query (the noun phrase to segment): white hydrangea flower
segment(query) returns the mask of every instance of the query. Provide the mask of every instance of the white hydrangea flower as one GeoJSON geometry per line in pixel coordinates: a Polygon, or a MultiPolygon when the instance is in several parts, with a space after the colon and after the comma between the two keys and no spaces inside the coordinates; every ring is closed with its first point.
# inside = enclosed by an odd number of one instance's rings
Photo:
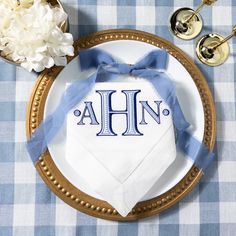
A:
{"type": "Polygon", "coordinates": [[[73,39],[71,34],[67,33],[63,33],[59,26],[63,22],[67,19],[67,15],[64,11],[57,7],[52,7],[44,1],[40,0],[20,0],[21,5],[18,5],[16,0],[1,0],[0,5],[0,45],[1,55],[21,64],[21,66],[25,68],[29,71],[36,70],[34,71],[39,72],[54,65],[63,66],[67,64],[66,56],[74,56],[73,39]]]}

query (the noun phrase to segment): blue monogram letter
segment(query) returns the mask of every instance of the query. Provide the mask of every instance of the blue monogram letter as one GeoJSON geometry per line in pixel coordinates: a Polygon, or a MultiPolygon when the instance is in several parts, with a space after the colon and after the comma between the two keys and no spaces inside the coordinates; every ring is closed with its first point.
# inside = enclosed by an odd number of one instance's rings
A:
{"type": "Polygon", "coordinates": [[[91,122],[90,124],[93,125],[97,125],[99,124],[96,118],[92,104],[92,102],[88,101],[90,102],[83,102],[85,103],[85,107],[82,115],[80,121],[76,124],[81,125],[85,125],[84,121],[83,123],[84,118],[90,118],[91,122]],[[88,114],[85,113],[88,111],[88,114]]]}
{"type": "Polygon", "coordinates": [[[126,120],[127,126],[126,131],[121,135],[126,136],[139,136],[144,135],[138,131],[137,124],[136,98],[138,93],[141,91],[139,90],[122,90],[121,92],[125,94],[126,98],[126,110],[113,110],[111,106],[111,102],[112,94],[116,92],[116,90],[97,90],[96,92],[100,94],[101,100],[101,129],[97,136],[116,136],[117,134],[113,132],[112,125],[112,115],[117,114],[122,114],[126,115],[126,120]]]}
{"type": "Polygon", "coordinates": [[[140,101],[142,108],[142,119],[140,123],[138,124],[142,125],[146,125],[147,124],[145,120],[145,111],[144,113],[145,109],[157,123],[160,124],[160,105],[162,101],[154,101],[157,105],[157,113],[150,107],[147,101],[140,101]]]}

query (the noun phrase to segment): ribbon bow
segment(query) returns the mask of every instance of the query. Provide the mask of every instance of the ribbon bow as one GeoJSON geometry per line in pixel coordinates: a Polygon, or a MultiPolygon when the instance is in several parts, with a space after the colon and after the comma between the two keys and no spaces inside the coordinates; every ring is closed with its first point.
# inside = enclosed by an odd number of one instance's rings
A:
{"type": "Polygon", "coordinates": [[[150,52],[139,61],[133,65],[129,64],[119,63],[114,60],[112,56],[105,52],[97,49],[90,49],[88,50],[81,50],[79,54],[80,60],[81,70],[85,70],[93,68],[97,69],[95,73],[86,79],[82,80],[77,80],[70,85],[62,95],[60,102],[55,111],[44,120],[36,130],[27,143],[27,148],[33,162],[36,162],[41,155],[45,152],[49,143],[50,143],[64,123],[67,113],[83,99],[89,92],[96,82],[105,82],[115,79],[118,75],[125,74],[129,74],[132,76],[145,78],[151,83],[170,108],[172,113],[173,121],[176,132],[176,143],[179,149],[192,159],[197,167],[204,170],[214,158],[214,154],[210,152],[206,146],[190,134],[187,130],[189,123],[187,122],[181,109],[176,94],[174,84],[165,72],[167,61],[167,52],[163,50],[155,50],[150,52]]]}

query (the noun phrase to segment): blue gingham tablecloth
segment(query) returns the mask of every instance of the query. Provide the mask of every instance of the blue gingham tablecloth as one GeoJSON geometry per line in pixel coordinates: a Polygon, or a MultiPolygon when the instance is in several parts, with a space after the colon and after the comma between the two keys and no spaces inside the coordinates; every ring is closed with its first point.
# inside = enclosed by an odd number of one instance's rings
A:
{"type": "MultiPolygon", "coordinates": [[[[235,91],[236,87],[235,75],[236,71],[236,39],[230,41],[231,55],[225,64],[219,67],[211,68],[199,63],[194,55],[196,39],[189,41],[183,41],[173,37],[168,28],[168,20],[171,13],[176,9],[183,6],[196,7],[201,1],[197,0],[96,0],[62,0],[70,19],[70,29],[76,39],[81,36],[103,29],[118,28],[127,28],[143,30],[157,35],[166,38],[185,51],[193,58],[206,77],[214,97],[217,111],[217,126],[218,130],[216,148],[216,160],[211,166],[199,185],[183,200],[170,209],[159,215],[150,218],[128,223],[121,223],[108,221],[88,216],[75,210],[56,197],[46,186],[37,173],[26,151],[25,146],[26,137],[25,130],[26,106],[36,79],[37,75],[0,61],[0,236],[8,236],[12,235],[23,236],[51,236],[55,235],[68,236],[76,235],[81,236],[136,236],[163,235],[172,236],[178,235],[185,236],[191,236],[200,235],[205,236],[226,235],[231,236],[236,235],[236,99],[235,91]]],[[[232,25],[236,23],[236,0],[219,0],[214,7],[205,7],[201,13],[204,19],[204,28],[200,36],[213,31],[226,35],[231,31],[232,25]]]]}

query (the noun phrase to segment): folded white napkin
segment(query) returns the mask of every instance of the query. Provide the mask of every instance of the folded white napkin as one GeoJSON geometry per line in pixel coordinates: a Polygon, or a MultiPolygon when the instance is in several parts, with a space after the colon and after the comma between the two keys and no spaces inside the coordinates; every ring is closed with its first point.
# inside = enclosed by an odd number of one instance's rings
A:
{"type": "Polygon", "coordinates": [[[130,212],[134,206],[152,187],[174,160],[176,156],[175,138],[171,114],[168,106],[158,94],[151,84],[143,79],[135,79],[131,77],[122,82],[116,82],[96,83],[94,87],[86,97],[73,109],[68,113],[67,122],[66,157],[68,162],[75,163],[78,165],[73,165],[77,172],[101,197],[115,208],[122,216],[126,216],[130,212]],[[118,113],[128,109],[129,115],[118,113]],[[111,113],[106,113],[105,109],[109,109],[111,113]],[[136,103],[136,115],[134,108],[136,103]],[[109,97],[110,99],[110,109],[109,107],[109,97]],[[113,130],[113,136],[110,135],[113,130]]]}

